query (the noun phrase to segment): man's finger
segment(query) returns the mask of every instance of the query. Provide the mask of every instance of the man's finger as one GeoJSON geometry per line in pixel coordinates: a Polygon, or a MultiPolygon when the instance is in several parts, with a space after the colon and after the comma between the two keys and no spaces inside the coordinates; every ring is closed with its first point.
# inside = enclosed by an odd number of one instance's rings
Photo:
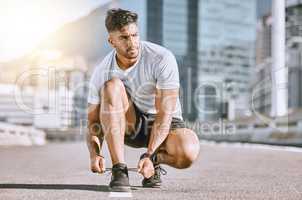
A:
{"type": "Polygon", "coordinates": [[[91,169],[92,172],[95,173],[100,173],[101,172],[100,168],[96,166],[92,166],[91,169]]]}
{"type": "Polygon", "coordinates": [[[102,167],[101,169],[101,173],[104,173],[106,171],[105,167],[102,167]]]}
{"type": "Polygon", "coordinates": [[[100,159],[99,164],[99,166],[102,174],[103,173],[106,171],[105,165],[105,161],[103,160],[102,162],[100,159]]]}
{"type": "Polygon", "coordinates": [[[101,173],[101,169],[99,165],[99,163],[100,159],[98,158],[96,158],[93,162],[92,160],[91,167],[91,171],[94,173],[101,173]]]}
{"type": "Polygon", "coordinates": [[[143,162],[141,161],[139,161],[138,166],[138,172],[141,173],[142,167],[143,166],[143,162]]]}

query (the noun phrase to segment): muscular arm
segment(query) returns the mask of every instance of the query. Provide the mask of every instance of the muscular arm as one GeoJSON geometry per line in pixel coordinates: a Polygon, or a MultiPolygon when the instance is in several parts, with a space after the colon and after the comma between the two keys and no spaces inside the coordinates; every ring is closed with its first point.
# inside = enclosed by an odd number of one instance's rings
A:
{"type": "Polygon", "coordinates": [[[100,155],[102,147],[103,141],[103,135],[101,131],[101,127],[99,117],[99,113],[100,105],[89,104],[88,107],[88,130],[86,136],[86,141],[88,149],[90,154],[90,158],[92,158],[96,156],[96,155],[100,155]]]}
{"type": "Polygon", "coordinates": [[[172,119],[172,115],[175,110],[179,90],[177,89],[157,89],[156,92],[155,106],[157,111],[157,113],[154,124],[153,125],[150,137],[150,141],[149,141],[147,153],[152,154],[156,151],[156,150],[164,141],[167,137],[169,133],[169,130],[172,119]]]}

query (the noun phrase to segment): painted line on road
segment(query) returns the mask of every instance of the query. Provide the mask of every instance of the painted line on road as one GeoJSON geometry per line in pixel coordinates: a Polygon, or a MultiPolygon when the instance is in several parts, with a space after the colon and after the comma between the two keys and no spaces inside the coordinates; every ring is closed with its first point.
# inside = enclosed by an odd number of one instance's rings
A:
{"type": "Polygon", "coordinates": [[[133,197],[131,192],[110,192],[109,195],[110,198],[132,198],[133,197]]]}
{"type": "Polygon", "coordinates": [[[280,146],[261,144],[243,143],[232,143],[222,142],[206,141],[201,141],[200,144],[203,145],[219,146],[226,147],[230,147],[247,148],[264,149],[268,150],[281,151],[293,152],[298,153],[302,153],[302,148],[296,147],[284,146],[280,146]]]}

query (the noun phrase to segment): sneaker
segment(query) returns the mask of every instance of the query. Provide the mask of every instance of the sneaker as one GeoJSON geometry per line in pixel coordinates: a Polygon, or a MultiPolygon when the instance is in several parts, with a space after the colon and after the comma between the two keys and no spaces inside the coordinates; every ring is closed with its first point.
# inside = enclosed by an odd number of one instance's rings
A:
{"type": "Polygon", "coordinates": [[[156,165],[154,165],[154,175],[149,178],[144,178],[142,182],[143,187],[150,187],[155,188],[160,187],[162,182],[161,178],[161,174],[165,175],[167,174],[166,170],[165,170],[158,164],[156,165]]]}
{"type": "Polygon", "coordinates": [[[117,192],[129,192],[131,188],[130,187],[129,181],[128,170],[126,164],[120,163],[113,165],[112,169],[112,173],[111,180],[109,186],[110,191],[117,192]]]}
{"type": "Polygon", "coordinates": [[[157,160],[157,154],[155,154],[150,158],[153,163],[154,169],[154,175],[149,178],[144,178],[142,182],[143,187],[160,187],[162,182],[161,178],[161,174],[165,175],[167,174],[166,170],[165,170],[162,168],[161,167],[157,160]]]}

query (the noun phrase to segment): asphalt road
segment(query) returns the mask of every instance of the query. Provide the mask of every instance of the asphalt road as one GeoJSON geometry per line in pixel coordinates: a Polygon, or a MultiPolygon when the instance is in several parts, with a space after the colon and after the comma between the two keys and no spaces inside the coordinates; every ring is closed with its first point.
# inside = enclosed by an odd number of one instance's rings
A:
{"type": "MultiPolygon", "coordinates": [[[[221,145],[201,143],[201,153],[197,162],[190,169],[179,170],[164,166],[168,173],[163,179],[165,185],[160,189],[146,189],[141,187],[141,175],[130,171],[130,182],[132,186],[132,193],[124,194],[109,193],[107,186],[110,180],[110,174],[100,175],[90,173],[89,168],[88,152],[84,142],[66,143],[48,144],[44,146],[37,147],[0,147],[0,200],[25,199],[50,199],[66,199],[71,200],[82,199],[121,199],[129,195],[133,199],[148,199],[152,200],[161,199],[177,200],[190,199],[292,199],[302,200],[302,150],[284,150],[277,148],[266,148],[242,145],[221,145]],[[117,195],[125,196],[117,198],[117,195]]],[[[126,148],[126,157],[129,167],[136,167],[138,157],[143,149],[126,148]]],[[[106,149],[107,167],[111,167],[110,159],[106,149]]]]}

